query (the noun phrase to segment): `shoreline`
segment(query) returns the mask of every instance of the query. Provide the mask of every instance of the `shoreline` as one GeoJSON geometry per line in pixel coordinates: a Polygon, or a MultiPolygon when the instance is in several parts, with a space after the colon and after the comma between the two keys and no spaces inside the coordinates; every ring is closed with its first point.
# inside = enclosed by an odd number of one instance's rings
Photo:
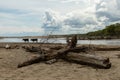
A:
{"type": "MultiPolygon", "coordinates": [[[[60,46],[64,47],[68,44],[56,43],[19,43],[7,42],[3,42],[5,43],[0,43],[0,48],[5,48],[6,46],[7,45],[8,45],[13,49],[17,47],[18,48],[20,48],[24,46],[30,46],[39,47],[37,46],[45,47],[49,47],[47,48],[52,47],[60,46]]],[[[120,45],[100,45],[96,44],[98,45],[92,44],[77,44],[76,48],[77,47],[81,47],[85,46],[83,47],[94,48],[92,49],[97,50],[100,51],[98,50],[103,51],[101,50],[106,51],[120,51],[120,45]]]]}
{"type": "MultiPolygon", "coordinates": [[[[54,37],[48,36],[12,36],[8,37],[0,37],[0,39],[9,38],[48,38],[48,37],[52,39],[57,38],[65,38],[65,39],[69,36],[64,37],[60,37],[58,36],[54,37]]],[[[112,38],[93,38],[92,36],[90,37],[78,37],[78,40],[114,40],[118,39],[119,41],[120,38],[114,37],[116,38],[112,37],[114,38],[110,37],[112,38]]]]}

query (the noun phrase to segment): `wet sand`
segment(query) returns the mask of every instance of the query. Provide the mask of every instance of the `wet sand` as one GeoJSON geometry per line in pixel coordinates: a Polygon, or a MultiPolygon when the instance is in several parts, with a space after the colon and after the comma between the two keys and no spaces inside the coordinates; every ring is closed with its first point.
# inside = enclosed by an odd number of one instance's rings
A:
{"type": "MultiPolygon", "coordinates": [[[[117,55],[120,55],[120,51],[95,51],[94,53],[97,55],[106,56],[104,57],[109,57],[112,64],[112,67],[109,69],[103,69],[95,68],[90,66],[73,63],[65,62],[67,61],[59,60],[59,61],[55,63],[50,65],[43,63],[34,64],[32,65],[21,68],[17,68],[17,65],[20,63],[32,58],[38,55],[34,54],[24,51],[25,50],[21,48],[21,46],[28,45],[30,44],[20,43],[0,43],[0,76],[0,80],[120,80],[120,57],[119,59],[117,55]],[[12,46],[16,45],[20,48],[6,49],[3,47],[7,44],[8,44],[12,46]]],[[[43,46],[49,47],[52,46],[57,46],[54,44],[47,44],[43,46]]],[[[38,46],[41,44],[31,44],[30,45],[38,46]]],[[[60,45],[65,46],[62,44],[57,44],[58,45],[60,45]]],[[[110,47],[112,46],[108,46],[106,47],[110,47]]]]}

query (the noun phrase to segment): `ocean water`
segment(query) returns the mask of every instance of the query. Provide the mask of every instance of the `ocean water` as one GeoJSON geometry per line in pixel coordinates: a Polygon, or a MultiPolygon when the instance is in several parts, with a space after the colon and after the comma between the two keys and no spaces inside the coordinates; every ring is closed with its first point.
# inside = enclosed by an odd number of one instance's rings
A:
{"type": "MultiPolygon", "coordinates": [[[[120,39],[115,39],[113,40],[78,40],[78,44],[90,44],[103,45],[120,45],[120,39]]],[[[38,38],[38,42],[41,43],[64,43],[65,44],[66,43],[66,39],[62,38],[58,38],[54,39],[52,37],[52,39],[38,38]]],[[[2,38],[1,40],[0,38],[0,42],[11,42],[15,43],[20,42],[18,43],[23,43],[25,42],[21,39],[23,38],[2,38]]],[[[31,39],[29,39],[29,42],[32,43],[31,39]]]]}

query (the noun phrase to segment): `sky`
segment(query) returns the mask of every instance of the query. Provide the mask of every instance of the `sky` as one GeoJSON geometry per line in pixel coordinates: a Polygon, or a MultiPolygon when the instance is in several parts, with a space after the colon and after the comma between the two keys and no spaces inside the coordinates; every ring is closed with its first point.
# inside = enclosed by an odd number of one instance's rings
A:
{"type": "Polygon", "coordinates": [[[120,0],[0,0],[0,36],[38,36],[52,34],[81,34],[89,32],[103,29],[106,26],[115,23],[120,23],[120,0]]]}

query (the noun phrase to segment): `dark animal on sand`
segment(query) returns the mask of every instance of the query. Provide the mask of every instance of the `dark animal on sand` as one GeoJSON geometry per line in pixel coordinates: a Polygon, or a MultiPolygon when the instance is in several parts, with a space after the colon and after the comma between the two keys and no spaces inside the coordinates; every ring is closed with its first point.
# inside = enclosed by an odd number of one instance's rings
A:
{"type": "Polygon", "coordinates": [[[36,42],[38,42],[38,39],[31,39],[31,41],[36,42]]]}
{"type": "Polygon", "coordinates": [[[23,39],[24,42],[29,42],[29,39],[23,39]]]}

